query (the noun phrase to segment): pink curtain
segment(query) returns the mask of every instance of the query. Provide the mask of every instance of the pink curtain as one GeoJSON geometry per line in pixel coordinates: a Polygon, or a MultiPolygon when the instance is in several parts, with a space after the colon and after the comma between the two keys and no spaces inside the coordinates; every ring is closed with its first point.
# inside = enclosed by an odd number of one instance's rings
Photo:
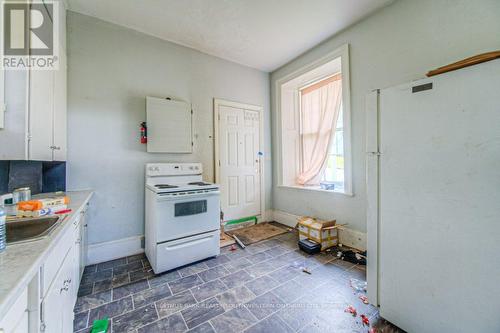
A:
{"type": "Polygon", "coordinates": [[[322,171],[326,164],[330,141],[335,131],[337,121],[340,109],[342,96],[342,82],[340,74],[333,77],[322,81],[301,91],[301,125],[302,131],[301,135],[302,155],[302,173],[297,176],[297,183],[303,185],[319,185],[322,171]]]}

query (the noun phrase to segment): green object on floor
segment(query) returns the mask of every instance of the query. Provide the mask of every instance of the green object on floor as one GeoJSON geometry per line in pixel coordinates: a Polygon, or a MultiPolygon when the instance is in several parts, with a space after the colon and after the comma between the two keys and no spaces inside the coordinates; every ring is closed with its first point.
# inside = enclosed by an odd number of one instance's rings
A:
{"type": "Polygon", "coordinates": [[[255,225],[257,222],[257,216],[250,216],[252,217],[247,217],[239,219],[227,221],[226,224],[226,225],[237,224],[245,222],[254,221],[255,225]]]}
{"type": "Polygon", "coordinates": [[[92,327],[91,333],[105,333],[108,331],[109,321],[107,317],[102,318],[104,319],[96,320],[94,321],[92,327]]]}

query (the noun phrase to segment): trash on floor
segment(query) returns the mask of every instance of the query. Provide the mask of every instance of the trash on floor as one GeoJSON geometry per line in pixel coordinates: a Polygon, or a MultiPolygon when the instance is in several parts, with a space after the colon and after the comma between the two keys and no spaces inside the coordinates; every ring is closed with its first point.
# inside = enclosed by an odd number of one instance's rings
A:
{"type": "Polygon", "coordinates": [[[350,249],[342,249],[340,246],[335,249],[336,253],[336,256],[342,260],[356,264],[362,265],[366,265],[366,258],[367,252],[365,251],[361,252],[357,252],[350,249]]]}
{"type": "Polygon", "coordinates": [[[344,311],[344,312],[352,314],[353,317],[356,317],[357,313],[357,310],[351,305],[349,305],[344,311]]]}
{"type": "Polygon", "coordinates": [[[232,244],[229,250],[232,252],[237,250],[237,247],[233,244],[232,244]]]}
{"type": "Polygon", "coordinates": [[[359,317],[361,317],[363,324],[368,326],[370,325],[369,318],[364,314],[363,314],[359,317]]]}
{"type": "Polygon", "coordinates": [[[350,280],[350,284],[353,289],[358,292],[365,292],[367,287],[367,283],[366,281],[362,281],[357,279],[351,278],[350,280]]]}
{"type": "Polygon", "coordinates": [[[310,275],[312,274],[310,270],[306,267],[303,267],[302,269],[302,273],[303,272],[310,275]]]}
{"type": "Polygon", "coordinates": [[[96,320],[94,321],[92,327],[91,333],[104,333],[108,331],[109,321],[107,317],[102,318],[104,319],[96,320]]]}
{"type": "Polygon", "coordinates": [[[243,245],[243,242],[235,235],[232,236],[238,245],[243,249],[246,247],[244,243],[243,245]]]}
{"type": "Polygon", "coordinates": [[[360,295],[359,298],[364,304],[369,304],[369,302],[367,296],[363,295],[360,295]]]}

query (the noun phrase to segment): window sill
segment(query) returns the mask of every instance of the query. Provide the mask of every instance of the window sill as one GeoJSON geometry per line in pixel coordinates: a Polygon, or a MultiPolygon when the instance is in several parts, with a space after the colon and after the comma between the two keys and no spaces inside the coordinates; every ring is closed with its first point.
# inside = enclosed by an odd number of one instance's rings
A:
{"type": "Polygon", "coordinates": [[[291,185],[279,185],[276,187],[281,188],[288,189],[292,189],[304,191],[308,191],[321,192],[345,196],[352,197],[355,195],[352,193],[350,193],[339,190],[329,190],[321,189],[318,185],[318,187],[309,186],[291,185]]]}

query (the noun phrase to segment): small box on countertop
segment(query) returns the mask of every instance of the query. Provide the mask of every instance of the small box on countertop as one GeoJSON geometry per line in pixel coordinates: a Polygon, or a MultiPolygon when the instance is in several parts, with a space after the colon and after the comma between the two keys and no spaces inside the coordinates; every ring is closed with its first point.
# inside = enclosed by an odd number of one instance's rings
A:
{"type": "Polygon", "coordinates": [[[331,247],[338,245],[338,231],[336,223],[336,220],[326,221],[321,220],[306,216],[299,219],[297,228],[299,232],[299,240],[307,239],[311,240],[321,245],[321,251],[325,250],[331,247]]]}

